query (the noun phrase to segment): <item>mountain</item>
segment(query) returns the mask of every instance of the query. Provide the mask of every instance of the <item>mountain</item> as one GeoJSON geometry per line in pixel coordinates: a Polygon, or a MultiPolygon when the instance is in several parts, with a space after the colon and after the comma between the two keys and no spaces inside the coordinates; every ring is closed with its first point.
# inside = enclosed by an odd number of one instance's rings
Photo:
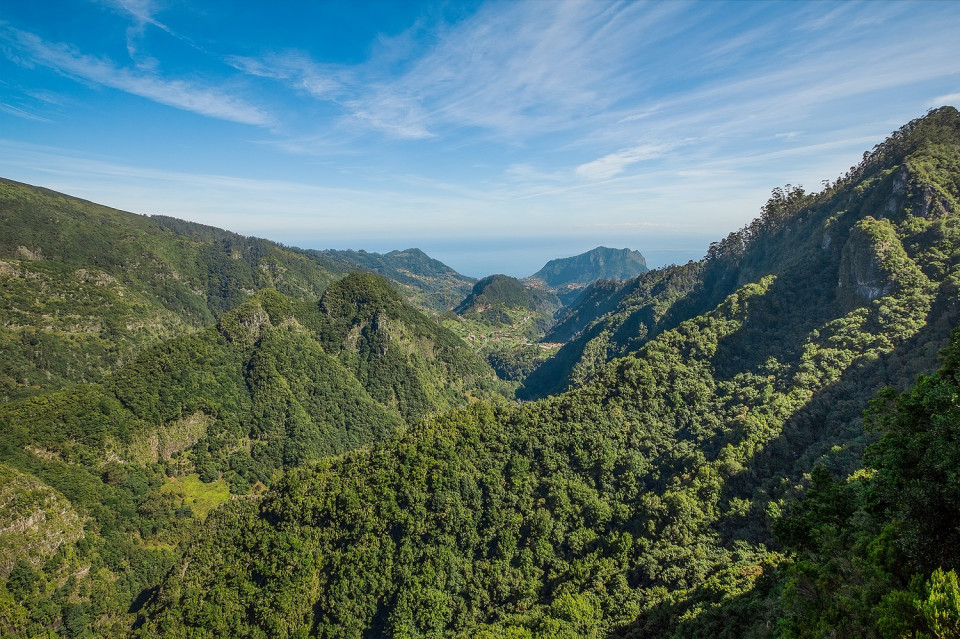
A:
{"type": "Polygon", "coordinates": [[[418,428],[426,416],[483,399],[496,403],[503,386],[489,366],[457,338],[406,302],[383,278],[372,274],[352,274],[328,286],[319,302],[299,300],[270,289],[259,291],[212,326],[150,345],[93,384],[75,384],[62,390],[41,392],[0,404],[0,477],[4,478],[0,511],[0,627],[7,633],[32,635],[47,629],[71,636],[82,631],[101,636],[127,636],[137,611],[210,510],[238,495],[249,499],[274,484],[283,471],[363,447],[409,428],[418,428]],[[57,598],[70,596],[76,603],[68,606],[57,598]]]}
{"type": "Polygon", "coordinates": [[[960,313],[960,112],[946,106],[900,128],[845,175],[816,194],[792,187],[776,188],[758,219],[713,245],[704,261],[640,275],[626,284],[598,284],[565,320],[563,331],[579,336],[553,359],[557,378],[542,373],[542,384],[568,390],[520,405],[472,404],[465,409],[435,416],[420,429],[397,430],[383,442],[289,471],[259,500],[234,501],[211,514],[141,612],[139,636],[184,636],[201,632],[235,636],[331,636],[572,637],[953,636],[960,623],[956,524],[956,382],[960,334],[949,340],[960,313]],[[916,378],[936,368],[937,352],[946,347],[940,374],[916,378]],[[863,412],[876,397],[866,431],[863,412]]]}
{"type": "Polygon", "coordinates": [[[71,383],[98,381],[105,372],[152,343],[211,324],[218,315],[244,301],[253,291],[268,287],[293,295],[316,299],[328,283],[337,277],[335,265],[321,263],[275,244],[169,218],[134,215],[46,190],[0,179],[0,280],[3,290],[0,307],[0,397],[22,396],[41,390],[62,388],[71,383]]]}
{"type": "Polygon", "coordinates": [[[949,107],[909,125],[874,150],[866,161],[822,193],[812,195],[794,187],[776,188],[758,219],[711,246],[705,261],[658,270],[618,285],[598,283],[562,314],[547,340],[571,341],[527,379],[526,398],[555,393],[581,382],[600,363],[636,350],[649,339],[714,306],[744,284],[772,274],[778,278],[774,293],[763,300],[767,321],[750,327],[735,342],[741,352],[734,357],[753,364],[767,357],[801,353],[809,332],[820,324],[885,296],[896,288],[898,277],[932,279],[932,313],[944,314],[952,307],[949,279],[952,235],[949,213],[955,205],[956,178],[953,171],[949,107]],[[775,322],[783,340],[755,340],[775,322]],[[920,269],[915,275],[897,274],[897,268],[920,269]]]}
{"type": "Polygon", "coordinates": [[[487,364],[470,350],[461,339],[411,306],[380,277],[372,274],[353,273],[328,287],[319,304],[327,324],[323,330],[323,342],[329,352],[338,354],[375,399],[395,407],[406,420],[415,421],[438,410],[464,404],[464,397],[489,395],[503,390],[487,364]]]}
{"type": "Polygon", "coordinates": [[[402,263],[408,271],[403,282],[354,271],[365,266],[342,256],[326,256],[167,217],[130,214],[36,187],[0,180],[0,478],[0,636],[129,636],[137,613],[210,511],[235,499],[255,499],[289,469],[365,447],[408,428],[419,428],[428,417],[479,401],[505,403],[506,388],[486,362],[435,317],[427,317],[407,298],[426,299],[457,275],[415,250],[391,256],[399,278],[402,263]]]}
{"type": "Polygon", "coordinates": [[[26,396],[40,391],[61,389],[77,382],[98,382],[105,373],[151,344],[208,326],[261,290],[269,288],[298,299],[317,301],[327,286],[352,270],[382,269],[397,278],[393,284],[406,295],[429,306],[452,304],[468,290],[471,282],[416,250],[385,255],[306,251],[164,216],[149,217],[120,211],[44,189],[0,179],[0,399],[26,396]]]}
{"type": "Polygon", "coordinates": [[[451,308],[468,294],[476,280],[458,273],[453,269],[439,261],[432,258],[419,249],[412,248],[401,251],[393,251],[383,254],[362,251],[338,250],[308,251],[312,255],[318,255],[341,264],[351,265],[355,270],[377,273],[404,286],[406,290],[419,292],[411,295],[422,307],[443,310],[451,308]]]}
{"type": "Polygon", "coordinates": [[[502,379],[514,383],[519,383],[527,374],[552,352],[552,348],[537,343],[553,323],[553,316],[562,303],[552,290],[538,282],[522,281],[506,275],[498,274],[484,278],[475,284],[470,294],[454,309],[455,321],[448,319],[444,323],[475,346],[502,379]]]}
{"type": "Polygon", "coordinates": [[[640,252],[627,249],[614,249],[601,246],[576,256],[551,260],[529,278],[539,280],[554,288],[561,288],[573,285],[586,285],[601,279],[612,280],[631,279],[649,270],[644,257],[640,252]]]}
{"type": "Polygon", "coordinates": [[[509,309],[518,309],[531,312],[549,312],[556,309],[560,304],[555,295],[538,288],[527,286],[519,279],[507,275],[497,274],[483,278],[474,285],[471,292],[453,311],[459,315],[472,314],[484,317],[492,321],[507,323],[512,322],[505,312],[509,309]]]}
{"type": "Polygon", "coordinates": [[[222,477],[242,494],[256,482],[270,485],[273,471],[335,454],[381,439],[406,421],[413,424],[426,415],[469,402],[470,397],[491,397],[500,389],[495,374],[465,344],[414,309],[378,275],[354,274],[329,286],[318,307],[267,289],[220,318],[218,325],[151,346],[98,383],[0,404],[0,428],[8,446],[0,458],[18,459],[30,469],[47,457],[69,463],[164,463],[178,456],[177,473],[196,472],[203,478],[222,477]]]}

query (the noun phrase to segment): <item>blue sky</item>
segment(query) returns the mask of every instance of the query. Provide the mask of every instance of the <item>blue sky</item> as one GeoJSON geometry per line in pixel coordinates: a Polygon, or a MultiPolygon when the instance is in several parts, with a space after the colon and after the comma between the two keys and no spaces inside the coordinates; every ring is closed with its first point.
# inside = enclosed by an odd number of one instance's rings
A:
{"type": "Polygon", "coordinates": [[[551,257],[574,254],[599,245],[640,249],[653,266],[699,258],[709,244],[753,219],[774,186],[790,183],[812,189],[839,176],[888,133],[935,106],[960,102],[960,2],[569,2],[546,0],[498,2],[201,2],[181,0],[7,0],[0,5],[0,176],[40,185],[126,210],[171,215],[308,248],[362,248],[380,251],[418,246],[466,274],[530,274],[551,257]]]}

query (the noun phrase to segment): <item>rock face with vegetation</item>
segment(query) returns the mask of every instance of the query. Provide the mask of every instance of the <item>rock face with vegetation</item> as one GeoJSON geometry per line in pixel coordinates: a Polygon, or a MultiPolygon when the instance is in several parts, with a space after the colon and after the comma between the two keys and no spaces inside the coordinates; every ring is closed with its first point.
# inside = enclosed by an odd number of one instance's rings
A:
{"type": "MultiPolygon", "coordinates": [[[[944,107],[906,125],[820,193],[778,187],[756,221],[713,245],[704,261],[645,273],[625,282],[596,282],[560,317],[553,334],[569,342],[525,379],[523,404],[497,399],[498,384],[466,345],[438,327],[449,319],[421,315],[375,275],[350,275],[315,296],[261,290],[187,335],[152,343],[95,382],[35,390],[0,404],[0,463],[37,490],[26,510],[74,512],[84,531],[35,556],[18,556],[0,588],[0,632],[15,635],[330,637],[849,637],[954,636],[960,627],[957,484],[960,332],[950,332],[960,321],[960,113],[944,107]]],[[[499,300],[512,300],[512,282],[492,280],[499,300]]]]}

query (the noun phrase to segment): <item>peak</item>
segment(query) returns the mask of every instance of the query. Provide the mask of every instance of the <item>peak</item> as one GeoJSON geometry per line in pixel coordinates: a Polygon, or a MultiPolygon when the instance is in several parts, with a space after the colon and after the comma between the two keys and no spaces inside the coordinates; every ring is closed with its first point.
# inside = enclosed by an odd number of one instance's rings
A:
{"type": "Polygon", "coordinates": [[[922,117],[912,120],[889,136],[872,150],[864,153],[862,162],[847,173],[846,179],[858,179],[875,169],[883,169],[900,163],[908,156],[926,147],[941,144],[960,144],[960,112],[952,106],[943,106],[929,111],[922,117]]]}
{"type": "Polygon", "coordinates": [[[553,287],[561,287],[569,285],[582,285],[589,284],[599,279],[630,279],[649,270],[644,257],[640,252],[627,248],[619,249],[599,246],[591,250],[575,256],[551,260],[541,269],[530,277],[540,280],[553,287]]]}
{"type": "Polygon", "coordinates": [[[485,277],[480,280],[476,283],[475,288],[480,287],[482,288],[483,286],[494,282],[501,281],[517,281],[519,284],[519,279],[505,274],[494,274],[485,277]]]}
{"type": "Polygon", "coordinates": [[[402,300],[399,294],[393,290],[386,279],[373,273],[352,272],[345,277],[329,286],[321,298],[321,308],[327,315],[337,318],[371,317],[380,308],[391,308],[402,305],[402,300]]]}

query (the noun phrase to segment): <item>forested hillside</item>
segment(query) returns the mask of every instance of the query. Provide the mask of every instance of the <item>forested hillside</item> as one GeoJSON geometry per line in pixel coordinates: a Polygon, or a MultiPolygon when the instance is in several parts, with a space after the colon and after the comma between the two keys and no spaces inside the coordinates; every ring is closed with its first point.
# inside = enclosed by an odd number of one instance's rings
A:
{"type": "Polygon", "coordinates": [[[950,636],[958,621],[955,549],[943,535],[956,527],[953,501],[956,414],[956,339],[939,374],[896,401],[895,391],[882,391],[867,431],[859,415],[885,384],[907,389],[918,372],[931,370],[960,314],[960,210],[960,113],[945,107],[907,125],[821,194],[778,188],[757,221],[712,247],[705,262],[649,275],[611,291],[616,301],[604,302],[599,291],[591,303],[615,309],[584,328],[595,332],[572,359],[571,391],[517,407],[482,404],[434,419],[428,428],[399,433],[385,442],[293,471],[259,501],[235,502],[207,520],[209,534],[198,537],[145,610],[143,636],[185,636],[196,630],[242,636],[677,636],[950,636]]]}
{"type": "Polygon", "coordinates": [[[734,370],[761,362],[769,356],[797,358],[813,329],[831,319],[841,317],[889,295],[899,278],[925,277],[931,280],[929,322],[953,321],[955,290],[952,255],[956,240],[953,217],[957,204],[958,184],[954,109],[946,107],[910,124],[867,155],[861,164],[817,194],[790,185],[776,189],[756,220],[712,245],[704,261],[660,269],[622,284],[599,282],[586,291],[578,303],[564,311],[546,341],[569,341],[560,352],[527,379],[524,397],[537,397],[582,383],[600,363],[636,350],[649,339],[710,308],[745,284],[774,273],[778,282],[764,299],[761,320],[739,333],[730,350],[734,358],[751,351],[754,362],[734,363],[734,370]],[[769,339],[775,331],[782,339],[769,339]]]}
{"type": "Polygon", "coordinates": [[[422,307],[443,311],[452,308],[468,295],[476,279],[461,275],[443,263],[431,258],[419,249],[412,248],[401,251],[392,251],[382,254],[363,251],[337,250],[309,251],[308,254],[318,254],[323,257],[350,266],[356,270],[373,272],[381,275],[404,286],[405,292],[409,292],[422,307]]]}
{"type": "Polygon", "coordinates": [[[41,390],[56,390],[74,382],[98,382],[104,373],[150,344],[212,324],[222,314],[249,299],[253,292],[270,288],[297,299],[316,301],[328,284],[354,270],[381,270],[407,298],[441,308],[451,308],[469,290],[470,280],[414,249],[386,255],[307,251],[163,216],[142,216],[112,209],[48,190],[0,179],[0,399],[26,396],[41,390]]]}
{"type": "Polygon", "coordinates": [[[550,320],[552,313],[561,305],[555,294],[547,290],[526,286],[516,278],[500,274],[496,274],[484,278],[477,282],[470,293],[453,311],[457,314],[484,320],[491,323],[512,323],[517,322],[516,311],[528,318],[532,313],[550,320]]]}
{"type": "Polygon", "coordinates": [[[149,347],[98,384],[84,385],[0,404],[0,459],[14,473],[30,473],[39,489],[48,491],[25,526],[18,522],[31,502],[22,502],[30,493],[10,496],[15,510],[0,513],[0,530],[21,530],[19,536],[0,537],[4,574],[20,566],[39,587],[25,614],[31,632],[68,623],[51,591],[65,573],[86,563],[98,570],[68,587],[66,598],[80,598],[86,621],[105,633],[123,611],[176,555],[176,548],[207,510],[234,495],[254,494],[273,484],[278,472],[375,442],[429,415],[480,398],[493,399],[500,386],[492,370],[460,341],[410,306],[378,276],[354,274],[329,286],[318,304],[292,299],[273,290],[260,291],[236,309],[222,315],[217,325],[149,347]],[[46,555],[23,555],[13,550],[21,538],[50,538],[46,555]],[[86,521],[85,533],[55,534],[48,530],[51,521],[86,521]],[[101,601],[89,600],[91,588],[101,592],[101,601]],[[52,503],[66,514],[54,516],[52,503]]]}
{"type": "MultiPolygon", "coordinates": [[[[4,484],[0,523],[0,634],[56,633],[65,636],[127,634],[142,600],[173,562],[194,526],[212,509],[235,495],[250,495],[266,489],[286,469],[369,444],[430,415],[482,398],[493,401],[505,390],[490,367],[455,336],[411,306],[395,289],[424,300],[423,289],[371,275],[347,274],[357,264],[171,218],[135,215],[5,180],[0,185],[0,315],[0,468],[4,484]]],[[[449,275],[454,272],[430,260],[430,267],[449,275]]]]}
{"type": "MultiPolygon", "coordinates": [[[[704,261],[649,272],[626,282],[599,281],[561,315],[549,338],[569,343],[524,379],[523,403],[504,400],[505,388],[475,350],[444,327],[454,319],[424,315],[377,274],[340,274],[305,252],[264,244],[240,238],[224,253],[224,232],[153,217],[120,224],[109,210],[6,182],[13,199],[52,198],[22,211],[49,211],[61,248],[32,239],[52,232],[38,220],[4,244],[5,356],[23,370],[7,377],[0,422],[0,636],[488,637],[854,637],[953,636],[960,622],[956,543],[957,394],[960,383],[960,311],[960,113],[946,106],[904,126],[819,194],[788,186],[776,189],[757,220],[712,246],[704,261]],[[95,235],[96,223],[136,247],[125,257],[106,245],[75,258],[73,240],[95,235]],[[234,276],[213,282],[206,250],[234,276]]],[[[537,307],[513,278],[490,278],[460,312],[529,312],[537,307]]]]}
{"type": "Polygon", "coordinates": [[[561,306],[561,301],[553,291],[538,282],[523,281],[503,274],[496,274],[484,278],[477,282],[468,296],[452,311],[456,314],[446,320],[446,325],[476,346],[477,352],[483,355],[502,379],[517,383],[541,361],[550,355],[555,349],[538,343],[554,322],[554,315],[561,306]]]}

